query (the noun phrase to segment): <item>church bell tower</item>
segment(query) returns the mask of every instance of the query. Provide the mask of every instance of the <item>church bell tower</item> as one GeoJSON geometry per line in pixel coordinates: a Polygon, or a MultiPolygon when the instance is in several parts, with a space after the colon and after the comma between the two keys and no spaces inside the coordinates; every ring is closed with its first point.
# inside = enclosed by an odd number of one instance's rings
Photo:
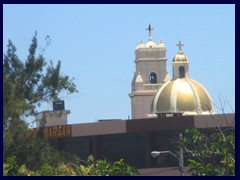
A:
{"type": "Polygon", "coordinates": [[[187,56],[183,53],[182,48],[183,45],[185,45],[180,42],[182,41],[179,41],[178,44],[175,45],[179,47],[179,50],[177,54],[173,59],[172,64],[171,62],[173,69],[173,79],[182,78],[188,78],[189,76],[189,62],[187,56]]]}
{"type": "Polygon", "coordinates": [[[132,119],[136,119],[145,118],[149,117],[151,113],[152,115],[151,108],[153,99],[157,91],[162,85],[166,81],[171,79],[166,69],[166,63],[167,59],[166,54],[166,50],[165,46],[161,40],[157,44],[152,40],[152,36],[151,34],[153,29],[150,23],[147,29],[148,33],[148,40],[145,45],[141,40],[138,44],[135,50],[135,57],[136,71],[134,72],[134,76],[132,82],[132,92],[128,95],[131,99],[131,105],[132,119]]]}

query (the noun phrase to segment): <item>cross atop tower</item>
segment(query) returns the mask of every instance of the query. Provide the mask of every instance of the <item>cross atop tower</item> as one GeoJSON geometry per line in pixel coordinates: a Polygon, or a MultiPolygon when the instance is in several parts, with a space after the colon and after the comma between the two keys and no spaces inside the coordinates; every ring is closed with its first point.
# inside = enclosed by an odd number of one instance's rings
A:
{"type": "Polygon", "coordinates": [[[148,28],[145,29],[149,31],[149,40],[152,40],[151,33],[152,29],[153,30],[155,29],[151,28],[151,24],[149,24],[148,28]]]}
{"type": "Polygon", "coordinates": [[[179,52],[183,51],[182,50],[182,46],[183,46],[185,45],[180,42],[182,41],[179,41],[178,44],[175,45],[179,47],[179,52]]]}

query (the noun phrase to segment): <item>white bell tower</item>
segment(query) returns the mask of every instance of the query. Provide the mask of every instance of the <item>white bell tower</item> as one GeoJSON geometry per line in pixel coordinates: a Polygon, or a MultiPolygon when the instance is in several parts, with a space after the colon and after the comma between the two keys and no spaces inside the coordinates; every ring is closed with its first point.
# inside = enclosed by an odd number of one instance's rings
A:
{"type": "Polygon", "coordinates": [[[131,99],[131,103],[132,119],[137,119],[149,117],[152,112],[152,102],[155,95],[157,91],[162,85],[165,81],[170,80],[170,77],[166,69],[166,60],[167,62],[166,51],[167,51],[162,41],[160,41],[156,44],[152,39],[151,33],[153,29],[150,24],[147,29],[149,34],[147,43],[145,45],[141,40],[138,44],[135,50],[135,58],[136,70],[132,82],[132,92],[128,95],[131,99]]]}
{"type": "Polygon", "coordinates": [[[179,47],[179,50],[175,57],[174,57],[172,62],[173,74],[173,79],[182,78],[188,78],[189,76],[189,62],[187,57],[182,51],[182,46],[185,45],[180,42],[182,41],[179,41],[178,44],[175,45],[179,47]]]}

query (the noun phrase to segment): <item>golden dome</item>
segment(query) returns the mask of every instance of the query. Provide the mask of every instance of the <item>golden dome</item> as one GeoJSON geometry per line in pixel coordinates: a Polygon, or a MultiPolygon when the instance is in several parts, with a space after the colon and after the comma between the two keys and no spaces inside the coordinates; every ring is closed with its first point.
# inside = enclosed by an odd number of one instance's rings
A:
{"type": "Polygon", "coordinates": [[[205,88],[200,84],[196,81],[189,78],[183,78],[179,79],[172,80],[165,83],[163,85],[158,91],[155,96],[153,102],[153,112],[154,114],[159,113],[183,113],[184,115],[189,114],[207,114],[214,113],[214,110],[211,98],[209,94],[205,88]]]}
{"type": "Polygon", "coordinates": [[[173,62],[187,61],[188,61],[188,60],[187,56],[182,52],[180,50],[174,58],[173,57],[173,62]]]}

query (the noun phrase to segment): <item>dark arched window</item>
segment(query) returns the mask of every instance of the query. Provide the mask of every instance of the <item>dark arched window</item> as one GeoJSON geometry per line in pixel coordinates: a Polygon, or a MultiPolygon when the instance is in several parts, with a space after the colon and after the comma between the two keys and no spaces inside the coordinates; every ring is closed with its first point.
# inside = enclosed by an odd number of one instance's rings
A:
{"type": "Polygon", "coordinates": [[[185,76],[185,68],[182,66],[180,66],[179,69],[179,78],[184,78],[185,76]]]}
{"type": "Polygon", "coordinates": [[[157,77],[156,73],[152,72],[151,71],[149,78],[149,82],[150,84],[154,84],[157,83],[157,77]]]}

